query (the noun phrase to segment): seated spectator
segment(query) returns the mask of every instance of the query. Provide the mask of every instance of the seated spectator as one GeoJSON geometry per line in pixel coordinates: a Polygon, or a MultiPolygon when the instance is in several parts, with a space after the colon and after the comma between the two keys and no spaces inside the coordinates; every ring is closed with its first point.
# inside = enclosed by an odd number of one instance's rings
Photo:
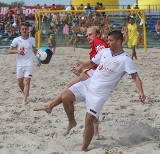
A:
{"type": "Polygon", "coordinates": [[[99,6],[99,2],[97,2],[94,8],[94,10],[100,10],[99,6]]]}
{"type": "Polygon", "coordinates": [[[10,6],[9,5],[5,13],[9,18],[9,21],[13,19],[14,17],[14,10],[10,8],[12,7],[10,6]]]}
{"type": "Polygon", "coordinates": [[[106,15],[104,20],[105,26],[107,26],[111,32],[111,25],[110,21],[109,16],[106,15]]]}
{"type": "Polygon", "coordinates": [[[158,35],[159,41],[160,39],[160,20],[158,20],[155,26],[155,29],[158,35]]]}
{"type": "MultiPolygon", "coordinates": [[[[102,3],[99,3],[99,10],[105,10],[105,8],[102,3]]],[[[101,12],[101,15],[104,16],[105,16],[105,12],[101,12]]]]}
{"type": "Polygon", "coordinates": [[[29,36],[35,37],[36,31],[36,27],[34,23],[32,26],[29,26],[29,36]]]}
{"type": "Polygon", "coordinates": [[[85,10],[92,10],[92,6],[91,8],[90,3],[87,3],[87,7],[86,5],[85,10]]]}
{"type": "Polygon", "coordinates": [[[137,3],[134,8],[135,9],[139,9],[139,7],[137,3]]]}
{"type": "Polygon", "coordinates": [[[4,36],[2,37],[6,37],[2,40],[4,41],[8,41],[6,42],[11,41],[18,35],[15,35],[13,31],[10,29],[11,30],[7,30],[7,34],[4,36]]]}
{"type": "MultiPolygon", "coordinates": [[[[128,21],[128,18],[132,15],[131,11],[127,11],[126,13],[126,17],[128,21]]],[[[127,9],[131,9],[131,6],[129,5],[127,5],[127,9]]]]}
{"type": "Polygon", "coordinates": [[[93,24],[92,22],[93,26],[99,26],[100,22],[99,17],[96,15],[93,20],[93,24]]]}
{"type": "Polygon", "coordinates": [[[54,5],[53,3],[50,10],[57,10],[55,3],[54,5]]]}
{"type": "Polygon", "coordinates": [[[4,25],[5,25],[10,22],[10,18],[9,18],[8,14],[5,14],[3,18],[3,21],[4,25]]]}
{"type": "Polygon", "coordinates": [[[62,24],[62,20],[61,15],[58,11],[56,18],[57,16],[56,21],[56,25],[61,25],[62,24]]]}
{"type": "Polygon", "coordinates": [[[83,4],[79,4],[81,5],[76,9],[79,10],[84,10],[84,5],[83,4]]]}
{"type": "MultiPolygon", "coordinates": [[[[48,13],[43,13],[42,16],[41,22],[44,22],[45,19],[49,19],[50,18],[50,14],[48,13]]],[[[42,10],[48,10],[47,5],[45,3],[44,6],[43,5],[42,10]]]]}
{"type": "MultiPolygon", "coordinates": [[[[57,13],[55,12],[50,14],[50,18],[53,22],[55,26],[56,25],[57,13]]],[[[53,3],[50,9],[50,10],[54,10],[52,11],[57,10],[56,7],[55,3],[54,5],[53,3]]]]}
{"type": "Polygon", "coordinates": [[[65,10],[71,10],[72,8],[72,6],[70,5],[68,6],[67,6],[65,10]]]}
{"type": "Polygon", "coordinates": [[[37,4],[36,7],[37,10],[36,11],[37,13],[40,9],[41,11],[41,7],[40,4],[37,4]]]}
{"type": "Polygon", "coordinates": [[[103,26],[102,30],[101,28],[101,39],[105,40],[107,43],[108,39],[108,33],[112,32],[111,31],[108,26],[104,25],[106,26],[103,26]]]}
{"type": "Polygon", "coordinates": [[[17,3],[17,5],[14,10],[14,13],[18,15],[24,14],[23,13],[23,9],[20,5],[20,3],[17,3]]]}
{"type": "Polygon", "coordinates": [[[16,27],[20,27],[21,23],[24,22],[25,22],[25,15],[23,13],[23,9],[20,5],[20,3],[17,3],[17,5],[14,10],[14,23],[18,26],[16,27]],[[17,20],[18,20],[18,21],[17,22],[17,20]]]}
{"type": "MultiPolygon", "coordinates": [[[[81,6],[77,7],[77,10],[84,10],[84,5],[82,4],[79,5],[81,6]]],[[[79,15],[83,15],[83,12],[78,12],[75,14],[79,15]]]]}

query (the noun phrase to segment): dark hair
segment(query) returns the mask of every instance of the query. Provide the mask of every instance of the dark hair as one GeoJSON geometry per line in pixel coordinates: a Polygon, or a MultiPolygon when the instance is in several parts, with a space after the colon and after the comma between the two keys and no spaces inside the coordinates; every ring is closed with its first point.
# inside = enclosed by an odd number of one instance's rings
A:
{"type": "Polygon", "coordinates": [[[108,33],[108,36],[113,36],[113,37],[116,41],[119,40],[122,42],[123,42],[123,34],[119,31],[110,31],[112,32],[108,33]]]}
{"type": "Polygon", "coordinates": [[[24,26],[29,27],[29,24],[24,22],[22,22],[20,26],[24,26]]]}
{"type": "Polygon", "coordinates": [[[128,18],[128,22],[130,18],[131,19],[135,21],[135,17],[133,16],[129,16],[128,18]]]}

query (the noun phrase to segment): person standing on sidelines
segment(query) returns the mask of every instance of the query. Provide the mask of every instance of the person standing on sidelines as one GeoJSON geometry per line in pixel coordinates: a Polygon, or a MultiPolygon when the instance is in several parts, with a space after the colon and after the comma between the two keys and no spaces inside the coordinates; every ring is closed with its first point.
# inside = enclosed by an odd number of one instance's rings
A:
{"type": "Polygon", "coordinates": [[[86,80],[75,84],[68,89],[64,94],[63,92],[62,98],[63,106],[68,118],[68,125],[65,131],[67,135],[71,130],[71,129],[77,125],[74,115],[74,105],[81,102],[86,101],[86,108],[85,127],[83,136],[83,140],[82,151],[88,151],[88,147],[93,137],[94,131],[94,120],[98,118],[101,110],[104,104],[107,100],[115,88],[118,83],[126,73],[132,76],[136,86],[139,94],[139,98],[142,103],[144,103],[145,97],[142,86],[141,80],[139,76],[134,62],[122,48],[123,38],[123,34],[118,31],[113,31],[108,34],[108,42],[109,48],[104,49],[100,52],[94,57],[90,60],[86,62],[81,62],[80,65],[73,68],[73,72],[77,75],[80,75],[84,68],[91,68],[96,65],[97,67],[92,76],[86,80]]]}
{"type": "Polygon", "coordinates": [[[128,47],[132,49],[132,57],[130,58],[134,59],[133,58],[137,59],[136,50],[137,43],[138,41],[138,37],[140,38],[141,36],[139,28],[135,22],[135,18],[132,16],[131,15],[128,19],[127,34],[128,47]]]}
{"type": "Polygon", "coordinates": [[[14,39],[13,40],[8,51],[9,54],[17,54],[17,75],[18,85],[21,90],[23,93],[23,99],[22,103],[25,104],[27,103],[27,98],[29,95],[30,83],[33,73],[33,58],[32,56],[33,52],[36,56],[37,50],[35,44],[35,38],[31,37],[29,37],[29,29],[27,24],[26,23],[22,23],[20,26],[20,34],[22,35],[14,39]]]}
{"type": "MultiPolygon", "coordinates": [[[[96,66],[92,67],[94,68],[88,69],[87,69],[80,74],[80,75],[75,77],[66,87],[57,97],[50,102],[50,103],[38,106],[34,108],[34,111],[40,111],[42,110],[48,113],[51,113],[52,109],[58,105],[62,103],[62,99],[61,97],[63,93],[65,93],[66,89],[67,91],[69,87],[76,83],[80,81],[83,81],[87,79],[91,76],[92,76],[96,68],[96,66]]],[[[98,53],[103,49],[108,47],[108,46],[107,42],[106,42],[100,38],[100,30],[93,26],[87,29],[87,34],[86,32],[87,38],[88,40],[91,45],[91,50],[89,54],[91,59],[98,53]]],[[[94,130],[95,135],[94,135],[96,139],[99,139],[98,125],[98,121],[96,119],[94,123],[95,131],[94,130]]],[[[65,132],[64,135],[66,135],[65,132]]]]}

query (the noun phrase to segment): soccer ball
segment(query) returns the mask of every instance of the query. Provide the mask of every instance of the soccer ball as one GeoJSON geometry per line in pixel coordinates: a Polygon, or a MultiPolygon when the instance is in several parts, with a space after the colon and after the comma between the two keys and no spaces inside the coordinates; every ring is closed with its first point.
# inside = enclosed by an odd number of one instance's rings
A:
{"type": "Polygon", "coordinates": [[[41,47],[38,51],[36,55],[36,59],[37,59],[39,63],[46,64],[48,64],[49,63],[51,58],[53,54],[51,50],[52,49],[50,49],[46,47],[41,47]]]}

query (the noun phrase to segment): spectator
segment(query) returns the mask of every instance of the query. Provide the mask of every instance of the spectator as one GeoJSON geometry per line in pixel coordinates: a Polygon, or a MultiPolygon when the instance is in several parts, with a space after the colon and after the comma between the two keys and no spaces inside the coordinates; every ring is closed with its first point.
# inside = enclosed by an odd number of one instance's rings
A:
{"type": "Polygon", "coordinates": [[[48,40],[49,46],[51,49],[53,54],[54,54],[56,49],[56,43],[57,45],[56,41],[57,43],[57,37],[56,36],[57,30],[55,26],[51,26],[50,29],[50,30],[47,35],[48,35],[48,40]]]}
{"type": "Polygon", "coordinates": [[[74,47],[74,52],[75,50],[77,39],[78,27],[75,22],[71,28],[72,35],[71,36],[70,40],[69,40],[67,45],[68,45],[69,47],[72,42],[74,47]]]}
{"type": "Polygon", "coordinates": [[[67,6],[65,10],[71,10],[72,8],[72,6],[70,5],[68,6],[67,6]]]}
{"type": "Polygon", "coordinates": [[[158,39],[160,40],[160,20],[158,20],[155,26],[155,29],[158,35],[158,39]]]}
{"type": "Polygon", "coordinates": [[[64,24],[63,28],[63,32],[65,39],[65,41],[68,41],[69,37],[69,27],[67,21],[65,21],[64,24]]]}
{"type": "MultiPolygon", "coordinates": [[[[131,11],[127,11],[126,14],[126,18],[128,19],[131,15],[131,11]]],[[[127,9],[131,9],[131,6],[129,5],[127,5],[127,9]]]]}
{"type": "Polygon", "coordinates": [[[36,27],[34,23],[32,26],[29,26],[29,36],[31,37],[35,37],[36,31],[36,27]]]}
{"type": "Polygon", "coordinates": [[[81,5],[76,9],[79,10],[84,10],[84,5],[83,4],[79,4],[81,5]]]}
{"type": "Polygon", "coordinates": [[[17,3],[17,5],[14,10],[14,13],[18,15],[19,15],[23,14],[23,10],[21,6],[20,7],[20,3],[17,3]]]}
{"type": "Polygon", "coordinates": [[[122,27],[122,30],[121,31],[123,35],[123,39],[124,39],[123,45],[127,43],[127,24],[125,22],[122,27]]]}
{"type": "Polygon", "coordinates": [[[84,8],[87,10],[92,10],[92,6],[91,8],[90,3],[87,3],[87,6],[84,8]]]}
{"type": "Polygon", "coordinates": [[[140,38],[141,36],[139,28],[135,22],[135,18],[132,16],[130,16],[128,20],[127,33],[127,37],[128,37],[127,39],[128,43],[128,47],[132,49],[132,60],[133,58],[137,59],[136,51],[136,47],[138,39],[138,33],[140,38]]]}
{"type": "Polygon", "coordinates": [[[99,7],[99,2],[97,2],[94,8],[94,10],[100,10],[99,7]]]}
{"type": "MultiPolygon", "coordinates": [[[[105,8],[102,3],[99,3],[99,10],[105,10],[105,8]]],[[[105,12],[102,12],[101,15],[104,16],[105,16],[105,12]]]]}
{"type": "Polygon", "coordinates": [[[24,22],[25,22],[25,15],[23,13],[23,9],[20,5],[20,3],[17,3],[17,5],[14,10],[14,25],[17,25],[15,26],[20,27],[21,23],[24,22]],[[17,20],[18,20],[18,21],[17,22],[17,20]]]}
{"type": "Polygon", "coordinates": [[[134,8],[135,9],[139,9],[139,7],[137,3],[134,8]]]}
{"type": "Polygon", "coordinates": [[[9,21],[13,19],[14,17],[14,10],[10,8],[12,7],[10,6],[8,6],[8,7],[5,14],[7,14],[9,18],[9,21]]]}
{"type": "MultiPolygon", "coordinates": [[[[42,16],[41,22],[44,22],[45,19],[49,19],[50,18],[50,14],[46,13],[43,13],[42,16]]],[[[47,10],[47,5],[45,3],[44,6],[43,5],[42,10],[47,10]]]]}

